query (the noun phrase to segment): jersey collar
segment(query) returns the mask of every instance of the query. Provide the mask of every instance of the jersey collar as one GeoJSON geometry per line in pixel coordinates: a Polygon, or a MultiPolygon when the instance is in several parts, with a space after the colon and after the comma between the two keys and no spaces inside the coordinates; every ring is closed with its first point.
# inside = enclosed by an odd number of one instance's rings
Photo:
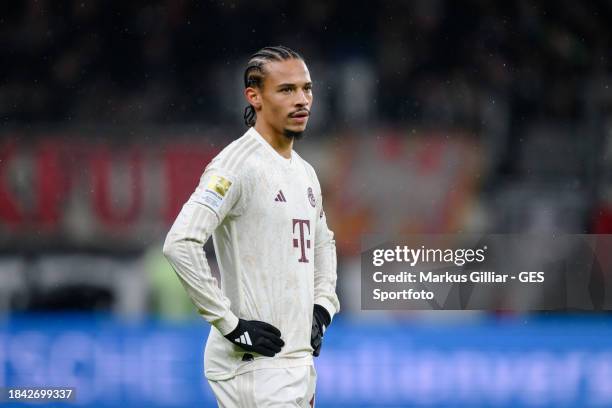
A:
{"type": "Polygon", "coordinates": [[[264,145],[264,147],[274,158],[277,161],[284,166],[288,167],[292,165],[296,158],[296,154],[292,148],[291,155],[291,159],[287,159],[279,154],[269,143],[268,141],[264,139],[262,135],[252,126],[247,132],[257,139],[260,143],[264,145]]]}

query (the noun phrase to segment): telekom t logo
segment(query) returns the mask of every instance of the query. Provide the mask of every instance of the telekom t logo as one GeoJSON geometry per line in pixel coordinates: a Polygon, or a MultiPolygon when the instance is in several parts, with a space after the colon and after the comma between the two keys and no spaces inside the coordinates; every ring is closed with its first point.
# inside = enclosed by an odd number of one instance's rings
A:
{"type": "Polygon", "coordinates": [[[308,229],[308,233],[310,233],[310,224],[309,220],[297,219],[293,219],[293,233],[295,233],[296,225],[299,225],[299,239],[295,238],[293,240],[293,248],[301,248],[301,258],[297,261],[307,263],[310,261],[306,257],[306,249],[310,249],[311,245],[311,241],[305,238],[304,224],[308,229]]]}

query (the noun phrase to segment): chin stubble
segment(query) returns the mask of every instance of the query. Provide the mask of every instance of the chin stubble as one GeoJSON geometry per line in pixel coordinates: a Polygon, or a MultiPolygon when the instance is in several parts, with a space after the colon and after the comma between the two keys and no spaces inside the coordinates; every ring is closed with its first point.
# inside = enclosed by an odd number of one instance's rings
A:
{"type": "Polygon", "coordinates": [[[288,130],[290,129],[284,129],[284,135],[288,138],[296,140],[298,140],[301,138],[302,138],[304,131],[299,131],[299,132],[288,130]]]}

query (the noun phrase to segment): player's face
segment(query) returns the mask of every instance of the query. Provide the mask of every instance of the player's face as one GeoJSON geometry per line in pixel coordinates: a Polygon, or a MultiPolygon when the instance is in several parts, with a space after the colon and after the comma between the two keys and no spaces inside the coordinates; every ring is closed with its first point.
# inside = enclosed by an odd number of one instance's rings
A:
{"type": "Polygon", "coordinates": [[[265,65],[266,74],[261,92],[261,110],[257,112],[258,120],[262,120],[277,133],[281,133],[287,136],[299,136],[306,128],[313,100],[312,89],[312,84],[309,72],[304,62],[298,59],[288,59],[290,60],[270,62],[265,65]]]}

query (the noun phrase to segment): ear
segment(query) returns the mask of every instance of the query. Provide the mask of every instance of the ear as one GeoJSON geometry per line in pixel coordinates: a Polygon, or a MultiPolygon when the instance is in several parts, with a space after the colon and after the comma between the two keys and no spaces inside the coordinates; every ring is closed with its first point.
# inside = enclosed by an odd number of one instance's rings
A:
{"type": "Polygon", "coordinates": [[[252,87],[247,87],[244,92],[245,97],[248,103],[254,107],[257,112],[261,109],[261,97],[259,89],[252,87]]]}

